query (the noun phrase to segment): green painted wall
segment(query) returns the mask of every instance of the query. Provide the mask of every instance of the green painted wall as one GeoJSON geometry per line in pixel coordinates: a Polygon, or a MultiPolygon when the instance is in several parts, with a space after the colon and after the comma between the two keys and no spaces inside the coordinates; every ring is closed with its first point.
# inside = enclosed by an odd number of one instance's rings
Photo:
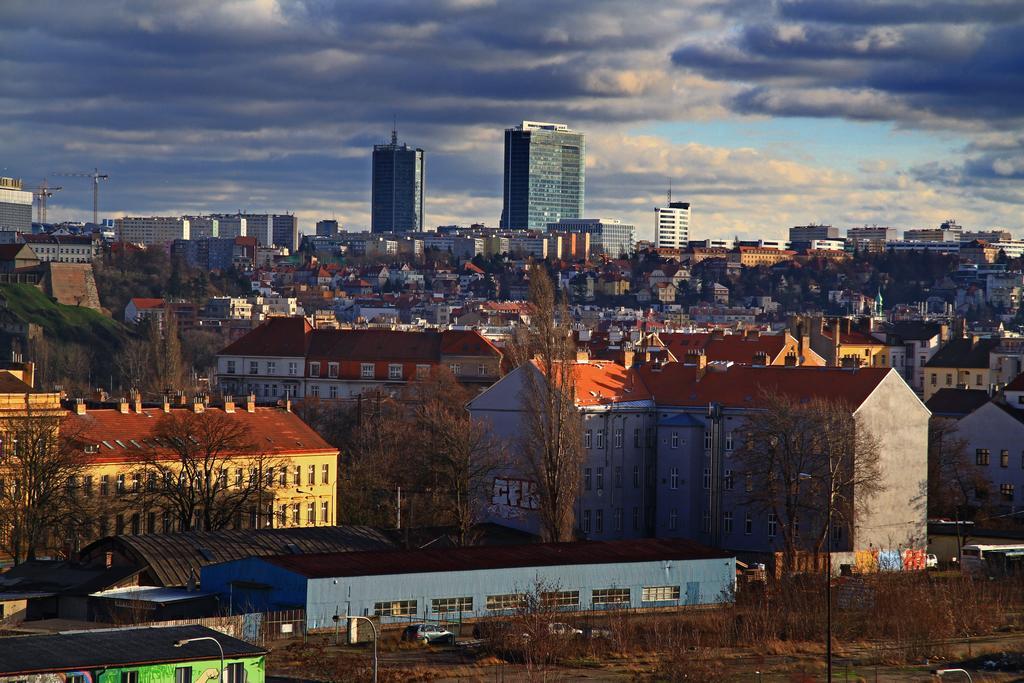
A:
{"type": "MultiPolygon", "coordinates": [[[[175,683],[175,670],[180,667],[190,666],[192,670],[191,683],[218,683],[218,676],[220,665],[219,659],[205,661],[200,661],[108,669],[97,675],[94,671],[93,679],[95,683],[121,683],[121,673],[128,671],[139,671],[138,683],[175,683]]],[[[225,671],[228,664],[240,662],[244,663],[246,674],[245,683],[265,683],[265,665],[264,656],[245,658],[225,658],[225,671]]]]}

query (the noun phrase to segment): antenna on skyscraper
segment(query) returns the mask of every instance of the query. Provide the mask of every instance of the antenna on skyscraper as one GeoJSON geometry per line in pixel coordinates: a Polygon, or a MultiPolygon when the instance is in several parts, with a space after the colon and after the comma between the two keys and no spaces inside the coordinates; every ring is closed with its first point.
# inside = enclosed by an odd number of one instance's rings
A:
{"type": "Polygon", "coordinates": [[[397,115],[393,115],[393,126],[391,138],[391,144],[396,146],[397,142],[397,115]]]}
{"type": "Polygon", "coordinates": [[[668,182],[667,199],[669,206],[672,201],[672,179],[668,177],[668,182]]]}

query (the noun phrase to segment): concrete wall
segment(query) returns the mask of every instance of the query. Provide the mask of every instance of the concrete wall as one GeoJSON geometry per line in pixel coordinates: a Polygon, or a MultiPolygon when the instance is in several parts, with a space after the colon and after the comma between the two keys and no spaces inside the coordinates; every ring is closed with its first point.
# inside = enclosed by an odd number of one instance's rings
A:
{"type": "Polygon", "coordinates": [[[854,532],[854,550],[873,548],[893,549],[910,547],[922,548],[926,545],[928,424],[930,413],[913,391],[895,371],[890,371],[855,414],[878,440],[881,457],[881,471],[884,490],[870,499],[868,511],[856,518],[854,532]]]}
{"type": "MultiPolygon", "coordinates": [[[[334,624],[333,616],[348,614],[374,616],[375,602],[417,600],[417,618],[436,618],[440,616],[430,609],[434,598],[472,597],[472,611],[460,613],[462,618],[506,614],[485,609],[487,596],[532,592],[540,581],[545,590],[579,591],[579,610],[592,609],[592,589],[629,588],[631,608],[678,605],[715,604],[731,599],[735,576],[735,558],[716,559],[511,568],[503,569],[316,579],[310,580],[306,607],[308,628],[329,628],[334,624]],[[652,603],[641,602],[644,586],[680,586],[680,601],[652,603]]],[[[383,621],[409,621],[410,617],[392,618],[383,621]]],[[[459,613],[447,613],[449,618],[459,618],[459,613]]]]}

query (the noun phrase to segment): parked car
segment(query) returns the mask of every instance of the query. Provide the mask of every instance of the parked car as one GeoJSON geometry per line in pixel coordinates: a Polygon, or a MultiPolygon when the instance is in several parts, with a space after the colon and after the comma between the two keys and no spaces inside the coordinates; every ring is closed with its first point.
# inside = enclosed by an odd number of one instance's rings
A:
{"type": "Polygon", "coordinates": [[[584,636],[587,638],[595,639],[600,638],[611,638],[613,634],[610,629],[602,627],[591,627],[585,626],[582,631],[584,636]]]}
{"type": "Polygon", "coordinates": [[[548,624],[549,633],[562,636],[583,636],[583,631],[568,624],[559,622],[553,622],[548,624]]]}
{"type": "Polygon", "coordinates": [[[454,633],[438,625],[421,623],[409,625],[403,632],[402,640],[408,642],[419,642],[424,644],[441,643],[454,643],[455,637],[454,633]]]}
{"type": "Polygon", "coordinates": [[[938,569],[938,560],[936,554],[926,554],[926,569],[938,569]]]}

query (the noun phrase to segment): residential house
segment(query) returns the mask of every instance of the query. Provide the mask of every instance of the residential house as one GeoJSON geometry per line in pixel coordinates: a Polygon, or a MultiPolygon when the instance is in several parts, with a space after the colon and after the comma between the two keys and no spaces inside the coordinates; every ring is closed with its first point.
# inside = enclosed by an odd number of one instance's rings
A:
{"type": "Polygon", "coordinates": [[[704,353],[710,362],[723,361],[749,365],[790,365],[825,366],[825,361],[804,341],[796,338],[787,331],[772,334],[753,329],[743,333],[727,334],[722,330],[700,333],[663,332],[657,335],[672,354],[675,360],[685,360],[691,351],[698,350],[704,353]]]}
{"type": "Polygon", "coordinates": [[[926,401],[941,388],[969,388],[990,391],[994,384],[990,360],[990,353],[998,348],[1001,342],[1000,338],[982,338],[977,335],[954,337],[936,351],[927,362],[924,369],[925,381],[923,389],[923,396],[926,401]]]}

